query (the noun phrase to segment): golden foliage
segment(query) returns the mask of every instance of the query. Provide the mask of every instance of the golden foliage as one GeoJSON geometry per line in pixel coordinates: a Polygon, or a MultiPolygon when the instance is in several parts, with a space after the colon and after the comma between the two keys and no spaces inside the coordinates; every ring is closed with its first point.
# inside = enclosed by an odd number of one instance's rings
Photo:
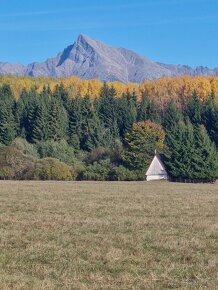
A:
{"type": "MultiPolygon", "coordinates": [[[[209,95],[213,93],[215,95],[218,103],[218,77],[205,77],[199,76],[195,77],[189,76],[185,76],[181,77],[165,77],[157,80],[145,81],[141,84],[131,83],[126,84],[118,82],[109,82],[108,85],[114,87],[117,92],[118,97],[127,92],[133,94],[134,92],[140,101],[142,94],[146,94],[151,99],[162,109],[164,108],[166,104],[172,99],[179,105],[184,106],[195,91],[202,102],[206,101],[209,95]]],[[[37,88],[38,92],[42,91],[43,87],[49,85],[52,91],[54,90],[56,85],[63,84],[70,97],[90,95],[89,96],[93,99],[99,96],[103,83],[97,79],[83,80],[75,76],[60,79],[48,78],[40,78],[22,77],[3,75],[5,76],[0,76],[0,85],[5,84],[9,84],[17,99],[24,88],[29,91],[33,87],[37,88]]]]}

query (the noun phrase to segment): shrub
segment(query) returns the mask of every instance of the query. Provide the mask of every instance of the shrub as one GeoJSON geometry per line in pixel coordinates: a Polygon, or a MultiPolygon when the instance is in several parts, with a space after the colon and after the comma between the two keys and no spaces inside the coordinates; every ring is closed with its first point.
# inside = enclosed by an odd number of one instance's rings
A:
{"type": "Polygon", "coordinates": [[[109,159],[111,155],[111,150],[108,148],[102,147],[98,147],[94,149],[93,149],[89,155],[88,156],[86,160],[87,163],[89,164],[93,164],[95,162],[100,162],[102,160],[109,159]]]}
{"type": "Polygon", "coordinates": [[[42,158],[51,157],[59,160],[69,165],[73,165],[75,162],[75,156],[73,147],[72,147],[64,140],[59,141],[59,142],[53,140],[49,140],[44,142],[39,142],[37,145],[38,153],[41,159],[42,158]]]}
{"type": "Polygon", "coordinates": [[[74,175],[71,167],[64,163],[56,159],[52,158],[45,158],[37,161],[35,166],[34,177],[35,179],[44,180],[72,180],[74,179],[74,175]]]}
{"type": "Polygon", "coordinates": [[[109,179],[110,167],[110,160],[106,159],[108,160],[101,160],[99,163],[95,162],[94,163],[87,166],[86,169],[83,174],[83,179],[88,180],[104,181],[109,179]]]}
{"type": "Polygon", "coordinates": [[[19,151],[26,155],[28,155],[38,158],[38,154],[36,149],[33,144],[31,144],[24,139],[19,137],[18,137],[12,142],[12,146],[13,146],[19,151]]]}
{"type": "Polygon", "coordinates": [[[35,160],[33,157],[29,156],[23,154],[19,151],[13,146],[8,146],[6,147],[1,147],[0,150],[0,178],[3,179],[32,179],[33,177],[34,170],[35,164],[35,160]]]}
{"type": "Polygon", "coordinates": [[[110,179],[116,181],[129,181],[141,179],[136,171],[132,171],[125,167],[121,165],[117,167],[115,167],[113,168],[110,173],[110,179]]]}

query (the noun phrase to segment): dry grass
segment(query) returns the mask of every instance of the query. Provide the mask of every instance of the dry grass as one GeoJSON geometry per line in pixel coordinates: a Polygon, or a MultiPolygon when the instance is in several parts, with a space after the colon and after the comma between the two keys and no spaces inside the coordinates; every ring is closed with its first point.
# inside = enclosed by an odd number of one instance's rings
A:
{"type": "Polygon", "coordinates": [[[218,203],[218,184],[200,185],[187,184],[133,182],[101,182],[0,182],[0,289],[121,289],[217,289],[218,203]]]}

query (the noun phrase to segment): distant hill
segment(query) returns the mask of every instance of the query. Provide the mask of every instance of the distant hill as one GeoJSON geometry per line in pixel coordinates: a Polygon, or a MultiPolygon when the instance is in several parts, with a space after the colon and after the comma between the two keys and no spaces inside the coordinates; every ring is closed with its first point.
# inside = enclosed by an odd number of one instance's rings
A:
{"type": "Polygon", "coordinates": [[[180,76],[184,75],[201,76],[218,76],[218,68],[212,69],[201,66],[194,68],[184,65],[180,65],[164,64],[152,61],[139,54],[124,48],[114,48],[84,35],[79,35],[76,41],[61,52],[56,57],[47,59],[45,62],[35,62],[26,66],[19,64],[13,64],[0,62],[0,74],[13,74],[19,76],[46,77],[51,76],[57,78],[75,75],[83,79],[91,79],[95,78],[104,81],[119,81],[124,83],[133,82],[141,83],[144,80],[149,80],[158,79],[165,76],[180,76]]]}

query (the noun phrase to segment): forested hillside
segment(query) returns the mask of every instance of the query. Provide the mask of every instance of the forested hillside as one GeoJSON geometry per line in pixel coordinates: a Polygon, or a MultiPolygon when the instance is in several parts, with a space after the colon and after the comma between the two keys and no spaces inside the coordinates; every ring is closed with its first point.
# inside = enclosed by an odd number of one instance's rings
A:
{"type": "Polygon", "coordinates": [[[189,77],[175,78],[165,78],[154,81],[147,81],[141,84],[103,83],[96,80],[81,80],[75,77],[59,80],[43,78],[38,79],[9,76],[0,76],[0,178],[15,179],[100,180],[143,180],[147,168],[156,149],[166,154],[166,164],[172,180],[191,181],[214,181],[218,176],[218,78],[189,77]]]}

